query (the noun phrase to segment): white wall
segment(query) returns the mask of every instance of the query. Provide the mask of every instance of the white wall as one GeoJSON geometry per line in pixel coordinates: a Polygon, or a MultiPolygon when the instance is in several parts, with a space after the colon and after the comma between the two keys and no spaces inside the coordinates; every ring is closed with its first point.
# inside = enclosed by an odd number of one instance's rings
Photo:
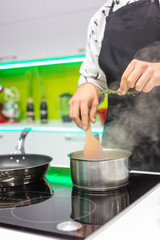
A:
{"type": "Polygon", "coordinates": [[[81,54],[85,53],[86,37],[88,24],[91,17],[106,0],[31,0],[0,0],[0,62],[3,62],[15,60],[23,60],[43,58],[62,56],[81,54]]]}

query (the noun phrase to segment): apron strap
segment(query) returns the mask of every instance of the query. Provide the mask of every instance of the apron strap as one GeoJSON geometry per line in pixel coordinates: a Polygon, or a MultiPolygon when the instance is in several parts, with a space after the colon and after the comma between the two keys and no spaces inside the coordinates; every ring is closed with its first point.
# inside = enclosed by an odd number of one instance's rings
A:
{"type": "Polygon", "coordinates": [[[115,0],[113,0],[112,3],[108,16],[110,16],[110,15],[113,11],[114,6],[115,4],[115,0]]]}
{"type": "Polygon", "coordinates": [[[160,0],[155,0],[158,5],[160,5],[160,0]]]}

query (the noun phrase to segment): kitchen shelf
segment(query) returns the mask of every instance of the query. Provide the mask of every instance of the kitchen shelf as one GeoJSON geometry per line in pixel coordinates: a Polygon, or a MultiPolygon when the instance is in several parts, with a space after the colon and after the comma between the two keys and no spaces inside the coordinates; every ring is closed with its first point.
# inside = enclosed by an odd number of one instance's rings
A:
{"type": "MultiPolygon", "coordinates": [[[[83,133],[84,131],[76,126],[74,122],[66,123],[64,123],[60,120],[51,120],[46,124],[41,124],[39,120],[36,120],[35,123],[31,124],[29,124],[25,121],[22,121],[18,123],[10,123],[0,124],[0,131],[21,131],[25,128],[32,128],[31,131],[34,132],[46,132],[65,133],[83,133]]],[[[103,127],[100,122],[101,121],[97,121],[95,124],[91,124],[93,133],[102,133],[103,131],[103,127]]]]}
{"type": "Polygon", "coordinates": [[[40,59],[34,60],[20,61],[14,62],[10,62],[0,63],[0,70],[10,69],[21,68],[31,67],[44,66],[54,65],[61,64],[75,63],[79,62],[83,62],[85,57],[85,55],[77,55],[75,56],[62,57],[56,58],[40,59]]]}

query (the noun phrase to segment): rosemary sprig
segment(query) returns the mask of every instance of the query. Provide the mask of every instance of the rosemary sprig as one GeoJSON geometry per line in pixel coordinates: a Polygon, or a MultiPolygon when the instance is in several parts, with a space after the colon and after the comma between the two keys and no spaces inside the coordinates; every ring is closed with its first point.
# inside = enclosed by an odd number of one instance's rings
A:
{"type": "MultiPolygon", "coordinates": [[[[122,96],[124,96],[124,93],[123,95],[121,91],[122,90],[115,90],[107,89],[104,91],[100,93],[102,93],[106,95],[112,94],[116,95],[117,94],[122,94],[122,96]]],[[[136,91],[127,91],[125,95],[131,95],[135,96],[137,93],[136,91]]]]}

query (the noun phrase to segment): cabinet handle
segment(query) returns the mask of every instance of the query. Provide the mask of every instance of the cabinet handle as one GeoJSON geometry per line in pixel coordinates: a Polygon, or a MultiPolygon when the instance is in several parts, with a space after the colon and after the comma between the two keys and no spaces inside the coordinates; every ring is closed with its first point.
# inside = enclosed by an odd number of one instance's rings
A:
{"type": "Polygon", "coordinates": [[[65,136],[65,140],[69,141],[73,139],[71,136],[65,136]]]}
{"type": "Polygon", "coordinates": [[[65,135],[65,140],[68,141],[73,141],[84,142],[85,138],[85,134],[84,136],[78,135],[80,136],[70,135],[65,135]]]}

